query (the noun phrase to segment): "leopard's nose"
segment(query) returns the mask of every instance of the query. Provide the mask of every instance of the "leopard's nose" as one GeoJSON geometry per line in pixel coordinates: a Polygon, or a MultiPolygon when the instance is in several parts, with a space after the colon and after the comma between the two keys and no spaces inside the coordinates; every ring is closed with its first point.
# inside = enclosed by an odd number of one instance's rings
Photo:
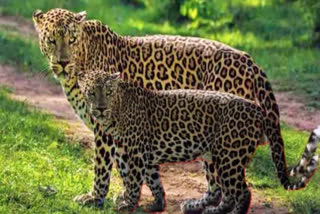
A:
{"type": "Polygon", "coordinates": [[[69,61],[58,61],[58,62],[63,68],[63,69],[71,62],[69,61]]]}

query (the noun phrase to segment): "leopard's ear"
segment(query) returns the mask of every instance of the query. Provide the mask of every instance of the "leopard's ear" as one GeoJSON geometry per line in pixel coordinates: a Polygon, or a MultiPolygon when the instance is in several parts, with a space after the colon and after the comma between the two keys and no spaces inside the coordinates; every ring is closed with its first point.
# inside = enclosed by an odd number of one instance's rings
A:
{"type": "Polygon", "coordinates": [[[82,23],[86,18],[87,14],[86,11],[82,11],[82,12],[77,13],[75,17],[75,18],[78,23],[82,23]]]}
{"type": "Polygon", "coordinates": [[[37,26],[42,23],[42,21],[44,14],[41,10],[38,9],[34,11],[32,17],[33,21],[35,25],[36,26],[37,26]]]}

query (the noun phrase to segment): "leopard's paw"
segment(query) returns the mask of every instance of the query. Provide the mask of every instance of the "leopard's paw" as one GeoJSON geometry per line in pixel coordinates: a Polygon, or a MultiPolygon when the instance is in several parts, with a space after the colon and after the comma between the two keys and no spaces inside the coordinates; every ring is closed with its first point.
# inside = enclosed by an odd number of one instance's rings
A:
{"type": "Polygon", "coordinates": [[[121,201],[118,205],[117,203],[117,207],[116,209],[121,212],[133,212],[135,210],[135,206],[130,204],[125,200],[123,201],[121,201]]]}
{"type": "Polygon", "coordinates": [[[158,201],[155,200],[152,204],[147,207],[147,211],[150,212],[161,212],[165,210],[165,202],[164,200],[158,201]]]}
{"type": "Polygon", "coordinates": [[[190,199],[188,200],[187,200],[181,203],[180,206],[181,212],[184,214],[200,214],[202,213],[204,209],[203,208],[198,201],[199,200],[194,199],[190,199]]]}
{"type": "Polygon", "coordinates": [[[79,196],[74,197],[73,201],[74,201],[82,205],[85,205],[99,207],[103,207],[104,201],[104,199],[98,198],[97,198],[91,193],[86,193],[88,194],[77,195],[79,196]]]}
{"type": "Polygon", "coordinates": [[[119,204],[123,201],[124,201],[128,198],[126,192],[121,192],[123,193],[120,193],[117,195],[113,197],[113,201],[115,204],[119,204]]]}

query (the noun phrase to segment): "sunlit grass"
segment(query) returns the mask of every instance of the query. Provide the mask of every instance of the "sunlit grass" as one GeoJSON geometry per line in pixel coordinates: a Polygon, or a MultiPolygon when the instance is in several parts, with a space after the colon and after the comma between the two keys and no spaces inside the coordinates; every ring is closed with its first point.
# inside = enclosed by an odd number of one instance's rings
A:
{"type": "MultiPolygon", "coordinates": [[[[53,213],[57,212],[62,213],[115,213],[112,200],[107,200],[104,212],[90,208],[80,206],[72,201],[72,198],[78,194],[89,191],[93,180],[92,158],[92,151],[84,150],[80,145],[68,142],[64,135],[64,124],[56,121],[49,115],[43,114],[29,108],[26,104],[8,99],[5,91],[1,88],[0,93],[0,151],[0,213],[53,213]]],[[[108,198],[112,198],[121,190],[119,175],[117,171],[113,171],[113,176],[108,198]]]]}
{"type": "Polygon", "coordinates": [[[271,5],[269,4],[273,1],[261,0],[263,1],[259,0],[244,0],[240,3],[243,5],[247,6],[256,7],[260,6],[263,7],[267,5],[271,5]]]}
{"type": "Polygon", "coordinates": [[[20,70],[26,71],[37,72],[41,71],[46,72],[48,71],[48,67],[47,62],[44,58],[40,51],[37,41],[35,39],[28,36],[23,36],[14,29],[6,28],[0,28],[0,47],[1,45],[0,54],[0,63],[4,63],[11,64],[16,66],[20,66],[20,70]]]}

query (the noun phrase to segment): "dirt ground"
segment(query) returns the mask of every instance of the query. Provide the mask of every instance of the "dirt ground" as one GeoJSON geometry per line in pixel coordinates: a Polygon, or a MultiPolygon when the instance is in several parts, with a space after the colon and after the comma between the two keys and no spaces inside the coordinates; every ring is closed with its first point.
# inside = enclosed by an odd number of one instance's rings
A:
{"type": "MultiPolygon", "coordinates": [[[[13,89],[13,92],[10,96],[14,99],[21,100],[42,111],[48,112],[52,114],[57,118],[68,122],[71,128],[67,132],[67,136],[76,140],[88,147],[93,138],[92,134],[77,117],[74,113],[63,93],[61,87],[47,81],[44,75],[38,74],[34,75],[18,72],[15,67],[7,65],[0,65],[0,85],[5,85],[13,89]]],[[[166,193],[167,208],[165,214],[176,214],[181,212],[179,206],[182,201],[192,198],[200,198],[206,190],[206,185],[200,162],[196,162],[185,164],[168,164],[161,167],[161,177],[166,193]]],[[[302,101],[297,99],[292,93],[276,93],[276,97],[280,106],[281,118],[288,124],[303,130],[313,130],[320,122],[320,112],[311,110],[305,107],[302,101]]],[[[252,190],[252,198],[250,214],[282,214],[289,213],[288,208],[280,206],[272,202],[266,202],[261,193],[257,192],[256,190],[252,190]]],[[[0,17],[0,26],[4,25],[15,28],[20,27],[22,33],[32,36],[36,35],[31,24],[20,18],[12,17],[0,17]]],[[[152,200],[151,193],[145,186],[142,192],[141,205],[144,205],[152,200]]]]}

